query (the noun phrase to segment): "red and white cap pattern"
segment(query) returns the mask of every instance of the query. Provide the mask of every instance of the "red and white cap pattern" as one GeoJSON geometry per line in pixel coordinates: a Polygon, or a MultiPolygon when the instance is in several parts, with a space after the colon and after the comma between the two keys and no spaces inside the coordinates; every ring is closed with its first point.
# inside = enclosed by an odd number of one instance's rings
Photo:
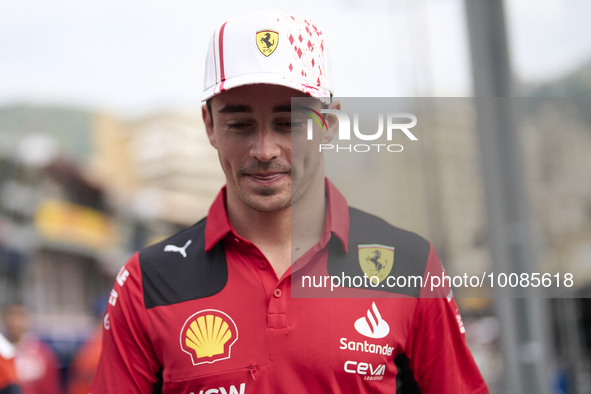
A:
{"type": "Polygon", "coordinates": [[[215,31],[210,41],[206,62],[204,90],[202,100],[204,101],[226,90],[240,86],[252,84],[273,84],[285,86],[319,98],[330,98],[333,94],[330,66],[322,32],[313,21],[284,12],[279,11],[263,10],[225,22],[220,28],[215,31]],[[262,41],[259,32],[270,32],[271,36],[267,35],[267,55],[262,51],[256,41],[262,41]]]}

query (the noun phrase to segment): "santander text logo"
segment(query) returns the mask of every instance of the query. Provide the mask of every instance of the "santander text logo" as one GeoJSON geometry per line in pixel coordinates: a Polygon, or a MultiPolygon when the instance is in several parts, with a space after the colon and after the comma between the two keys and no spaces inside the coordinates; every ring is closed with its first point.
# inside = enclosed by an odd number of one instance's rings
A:
{"type": "Polygon", "coordinates": [[[382,319],[381,315],[378,310],[374,301],[371,309],[367,311],[367,316],[360,318],[355,322],[354,326],[357,331],[361,334],[367,337],[376,339],[380,338],[384,338],[390,331],[388,323],[382,319]]]}

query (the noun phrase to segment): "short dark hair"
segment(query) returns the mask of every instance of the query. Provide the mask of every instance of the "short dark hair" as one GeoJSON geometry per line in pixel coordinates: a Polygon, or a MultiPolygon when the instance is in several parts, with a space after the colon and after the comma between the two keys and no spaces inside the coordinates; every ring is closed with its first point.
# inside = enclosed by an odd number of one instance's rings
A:
{"type": "Polygon", "coordinates": [[[213,118],[211,106],[211,102],[212,98],[210,98],[206,100],[206,104],[210,117],[211,126],[213,127],[213,118]]]}

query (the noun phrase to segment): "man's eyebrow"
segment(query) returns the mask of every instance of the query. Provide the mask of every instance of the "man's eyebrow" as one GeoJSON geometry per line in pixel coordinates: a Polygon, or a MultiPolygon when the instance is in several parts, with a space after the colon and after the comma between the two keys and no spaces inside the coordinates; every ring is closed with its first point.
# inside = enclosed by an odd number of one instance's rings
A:
{"type": "Polygon", "coordinates": [[[251,113],[253,112],[251,107],[244,105],[225,105],[225,106],[221,108],[217,111],[219,115],[220,114],[239,113],[251,113]]]}
{"type": "MultiPolygon", "coordinates": [[[[230,104],[224,106],[218,110],[218,114],[244,113],[251,113],[253,112],[252,108],[246,105],[234,105],[230,104]]],[[[291,105],[278,105],[273,108],[272,111],[274,113],[291,112],[291,105]]]]}
{"type": "Polygon", "coordinates": [[[291,112],[292,109],[291,105],[279,105],[275,107],[274,107],[272,111],[273,113],[290,112],[291,112]]]}

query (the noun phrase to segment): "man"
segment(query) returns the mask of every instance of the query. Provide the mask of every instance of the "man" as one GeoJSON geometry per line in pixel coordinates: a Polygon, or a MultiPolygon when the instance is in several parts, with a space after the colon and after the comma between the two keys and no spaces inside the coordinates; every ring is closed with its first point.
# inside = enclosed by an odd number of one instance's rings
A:
{"type": "MultiPolygon", "coordinates": [[[[370,252],[365,263],[377,266],[396,249],[396,264],[390,259],[391,273],[441,273],[440,261],[428,241],[347,206],[345,199],[324,176],[323,158],[317,144],[330,141],[338,129],[335,116],[326,116],[326,128],[315,128],[312,141],[307,141],[302,116],[291,108],[292,97],[308,98],[307,110],[339,109],[339,103],[331,100],[332,88],[322,33],[312,21],[282,12],[262,11],[224,23],[212,36],[206,66],[203,117],[210,142],[217,149],[227,182],[210,209],[208,217],[192,227],[135,254],[119,273],[105,317],[103,352],[91,393],[296,393],[487,393],[486,387],[466,345],[453,297],[425,298],[423,289],[377,291],[366,285],[364,289],[340,288],[329,298],[291,297],[304,277],[362,273],[357,249],[363,244],[370,252]]],[[[322,291],[306,295],[329,295],[322,291]]]]}
{"type": "Polygon", "coordinates": [[[57,394],[61,392],[59,370],[59,361],[52,349],[35,335],[32,329],[29,311],[24,304],[16,302],[6,306],[3,314],[6,331],[6,337],[15,348],[15,357],[14,362],[20,388],[24,394],[57,394]]]}

